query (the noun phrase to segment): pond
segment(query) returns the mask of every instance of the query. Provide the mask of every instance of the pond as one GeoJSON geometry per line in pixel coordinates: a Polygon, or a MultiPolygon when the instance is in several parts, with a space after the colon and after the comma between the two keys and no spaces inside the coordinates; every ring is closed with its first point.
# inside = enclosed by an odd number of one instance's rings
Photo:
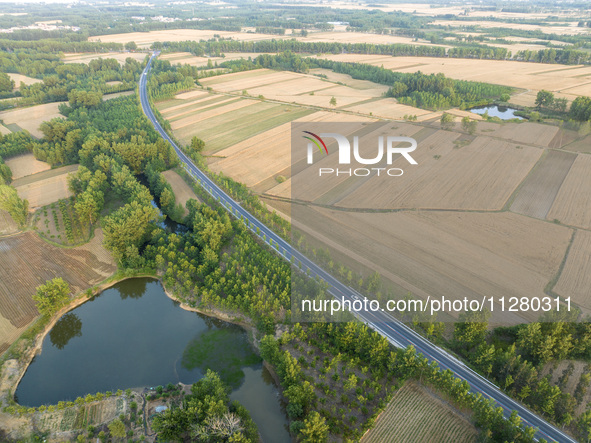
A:
{"type": "Polygon", "coordinates": [[[17,388],[16,399],[22,405],[35,406],[73,400],[91,393],[138,387],[150,387],[180,382],[190,384],[200,380],[208,368],[216,371],[233,389],[230,398],[238,400],[249,410],[265,442],[290,442],[286,415],[271,377],[253,350],[243,329],[235,325],[180,308],[179,304],[167,297],[159,280],[136,278],[120,282],[62,317],[45,337],[41,354],[35,357],[17,388]]]}
{"type": "Polygon", "coordinates": [[[492,117],[497,117],[503,120],[517,119],[522,120],[525,118],[515,115],[515,112],[519,110],[505,106],[493,105],[489,105],[491,106],[478,107],[470,109],[470,113],[471,112],[481,115],[488,111],[488,115],[492,117]]]}

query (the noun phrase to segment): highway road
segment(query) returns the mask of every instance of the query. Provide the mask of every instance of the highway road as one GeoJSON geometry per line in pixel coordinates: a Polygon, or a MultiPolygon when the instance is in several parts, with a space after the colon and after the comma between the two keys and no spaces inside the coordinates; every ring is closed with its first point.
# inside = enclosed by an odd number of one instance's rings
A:
{"type": "MultiPolygon", "coordinates": [[[[559,442],[576,442],[576,440],[566,434],[504,393],[492,383],[472,370],[452,355],[429,341],[385,312],[362,311],[358,313],[358,317],[396,346],[404,348],[411,345],[428,359],[436,361],[442,369],[449,369],[459,378],[468,382],[473,392],[495,400],[504,410],[506,418],[516,409],[523,423],[537,429],[536,438],[559,442]]],[[[212,196],[236,217],[248,221],[246,225],[280,255],[287,260],[302,264],[302,269],[307,271],[312,278],[318,277],[328,285],[328,291],[340,300],[343,296],[346,300],[363,299],[363,295],[342,283],[306,257],[261,222],[223,191],[184,154],[163,129],[157,120],[149,104],[147,92],[147,78],[153,60],[160,52],[154,52],[141,76],[139,86],[141,105],[145,114],[164,139],[171,143],[186,171],[212,196]]]]}

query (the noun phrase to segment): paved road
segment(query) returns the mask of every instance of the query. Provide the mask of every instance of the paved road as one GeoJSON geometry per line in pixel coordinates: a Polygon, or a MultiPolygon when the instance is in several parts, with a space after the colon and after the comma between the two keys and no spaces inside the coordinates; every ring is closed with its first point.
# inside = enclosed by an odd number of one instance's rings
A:
{"type": "MultiPolygon", "coordinates": [[[[511,414],[512,410],[516,410],[524,423],[538,429],[536,436],[539,439],[544,438],[549,441],[572,442],[576,441],[505,394],[488,380],[473,371],[449,353],[430,342],[405,325],[384,312],[367,312],[359,312],[359,317],[371,327],[385,337],[393,344],[399,347],[412,346],[430,360],[435,360],[442,369],[449,369],[459,378],[468,382],[472,391],[493,399],[503,408],[507,417],[511,414]]],[[[342,296],[349,300],[364,298],[360,293],[340,282],[306,257],[248,212],[222,190],[187,157],[170,138],[158,122],[149,105],[146,84],[147,74],[150,69],[153,58],[160,53],[156,52],[151,57],[140,79],[140,97],[143,111],[163,138],[171,143],[188,173],[198,181],[201,186],[237,217],[248,221],[247,226],[287,260],[302,264],[302,268],[308,271],[311,277],[318,277],[328,284],[329,292],[340,300],[342,296]]]]}

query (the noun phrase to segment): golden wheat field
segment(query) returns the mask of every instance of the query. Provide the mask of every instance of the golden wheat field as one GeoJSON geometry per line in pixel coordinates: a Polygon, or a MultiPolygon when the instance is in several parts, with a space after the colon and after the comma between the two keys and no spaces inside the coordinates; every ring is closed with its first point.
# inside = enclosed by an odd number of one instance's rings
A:
{"type": "Polygon", "coordinates": [[[547,216],[548,220],[558,220],[563,223],[587,229],[591,229],[591,193],[584,191],[591,189],[591,156],[579,154],[574,161],[560,187],[553,204],[547,216]]]}
{"type": "Polygon", "coordinates": [[[544,156],[524,181],[521,186],[512,204],[510,209],[514,212],[541,219],[545,219],[576,157],[573,153],[552,150],[544,154],[544,156]]]}
{"type": "Polygon", "coordinates": [[[407,382],[394,396],[384,411],[377,419],[374,427],[363,436],[360,443],[391,443],[414,442],[437,443],[441,442],[470,443],[475,441],[478,432],[468,419],[460,414],[457,410],[435,395],[427,388],[413,382],[407,382]]]}
{"type": "MultiPolygon", "coordinates": [[[[216,172],[221,172],[247,185],[261,191],[265,191],[277,184],[277,178],[280,174],[286,178],[290,178],[290,167],[292,163],[291,150],[291,126],[289,122],[264,132],[225,149],[217,152],[215,158],[210,159],[210,168],[216,172]]],[[[300,118],[295,121],[301,122],[339,122],[342,118],[339,114],[321,111],[300,118]]],[[[348,121],[372,121],[367,118],[347,116],[348,121]]]]}
{"type": "Polygon", "coordinates": [[[557,283],[554,288],[554,292],[564,297],[572,297],[572,301],[583,309],[583,313],[587,315],[591,314],[591,293],[588,291],[591,286],[591,232],[588,231],[578,230],[575,235],[574,240],[566,260],[563,270],[557,283]]]}
{"type": "MultiPolygon", "coordinates": [[[[506,212],[497,213],[420,211],[380,213],[345,212],[316,207],[292,205],[291,218],[305,225],[309,233],[316,241],[316,249],[327,239],[341,248],[341,253],[381,274],[383,278],[402,288],[401,294],[409,292],[421,298],[435,294],[451,299],[482,300],[483,296],[490,297],[543,297],[545,287],[558,271],[572,234],[569,228],[506,212]]],[[[525,313],[513,316],[507,312],[500,313],[498,305],[491,318],[492,323],[509,323],[536,319],[535,314],[525,313]]]]}

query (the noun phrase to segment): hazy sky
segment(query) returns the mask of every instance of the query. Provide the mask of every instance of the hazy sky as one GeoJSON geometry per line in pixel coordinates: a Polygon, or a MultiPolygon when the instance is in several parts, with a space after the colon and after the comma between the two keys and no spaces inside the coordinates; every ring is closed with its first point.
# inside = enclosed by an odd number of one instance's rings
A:
{"type": "Polygon", "coordinates": [[[76,0],[46,0],[42,1],[36,0],[16,0],[18,1],[12,0],[0,0],[0,3],[15,3],[19,4],[28,3],[72,3],[76,0]]]}

